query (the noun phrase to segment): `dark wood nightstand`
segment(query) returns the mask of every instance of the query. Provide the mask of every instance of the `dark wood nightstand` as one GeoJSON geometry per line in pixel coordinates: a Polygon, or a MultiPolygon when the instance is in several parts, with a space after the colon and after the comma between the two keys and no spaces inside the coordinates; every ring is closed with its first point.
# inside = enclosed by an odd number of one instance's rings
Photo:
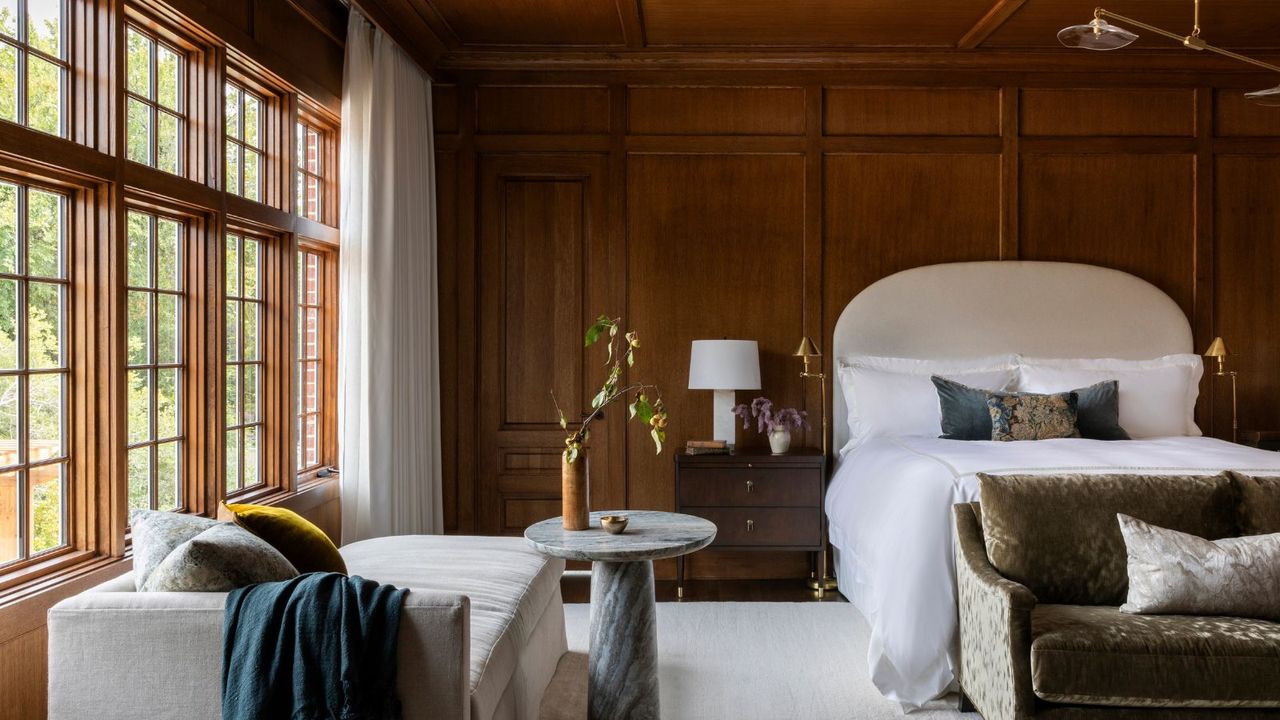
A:
{"type": "Polygon", "coordinates": [[[1270,430],[1265,431],[1241,431],[1239,438],[1239,443],[1253,447],[1273,451],[1280,450],[1280,431],[1270,430]]]}
{"type": "MultiPolygon", "coordinates": [[[[817,553],[818,578],[826,577],[825,458],[819,449],[800,448],[783,455],[772,455],[767,448],[741,450],[729,455],[675,455],[677,512],[703,517],[717,524],[718,534],[709,548],[768,551],[800,550],[817,553]]],[[[683,597],[685,557],[677,559],[677,597],[683,597]]],[[[823,589],[819,587],[817,596],[822,597],[823,589]]]]}

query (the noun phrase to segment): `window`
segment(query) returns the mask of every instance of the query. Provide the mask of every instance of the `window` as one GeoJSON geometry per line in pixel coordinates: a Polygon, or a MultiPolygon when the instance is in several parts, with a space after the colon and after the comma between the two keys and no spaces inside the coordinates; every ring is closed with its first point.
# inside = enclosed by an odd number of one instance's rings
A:
{"type": "Polygon", "coordinates": [[[260,484],[262,480],[261,466],[263,429],[260,407],[262,373],[264,366],[261,351],[261,333],[264,303],[260,277],[263,244],[259,239],[237,234],[227,234],[225,244],[225,439],[224,444],[226,490],[228,494],[260,484]]]}
{"type": "Polygon", "coordinates": [[[227,191],[250,200],[260,201],[263,195],[262,180],[264,161],[264,125],[266,105],[264,99],[235,82],[227,82],[224,89],[225,112],[225,179],[227,191]]]}
{"type": "Polygon", "coordinates": [[[15,562],[61,547],[67,543],[67,366],[68,285],[66,277],[67,197],[60,193],[0,180],[0,534],[0,564],[15,562]]]}
{"type": "Polygon", "coordinates": [[[296,408],[297,468],[300,473],[317,468],[327,462],[322,445],[326,430],[322,413],[322,398],[324,394],[327,347],[324,328],[328,318],[324,316],[326,257],[315,251],[304,249],[297,252],[298,294],[295,315],[297,330],[298,359],[295,378],[296,408]]]}
{"type": "Polygon", "coordinates": [[[69,72],[65,0],[0,0],[0,119],[16,122],[47,133],[58,135],[66,135],[65,102],[69,72]]]}
{"type": "Polygon", "coordinates": [[[324,132],[304,122],[298,122],[296,128],[296,174],[295,183],[296,211],[300,216],[317,221],[321,221],[326,210],[323,206],[323,181],[329,170],[324,165],[324,132]]]}
{"type": "Polygon", "coordinates": [[[139,27],[131,24],[126,28],[127,66],[126,102],[127,106],[127,132],[126,151],[128,159],[175,174],[182,174],[183,140],[186,129],[183,80],[185,59],[181,52],[139,27]]]}
{"type": "Polygon", "coordinates": [[[128,460],[128,503],[130,508],[173,510],[183,507],[183,421],[184,348],[183,225],[177,220],[136,211],[129,211],[126,254],[127,278],[127,357],[126,362],[128,405],[127,442],[128,460]]]}

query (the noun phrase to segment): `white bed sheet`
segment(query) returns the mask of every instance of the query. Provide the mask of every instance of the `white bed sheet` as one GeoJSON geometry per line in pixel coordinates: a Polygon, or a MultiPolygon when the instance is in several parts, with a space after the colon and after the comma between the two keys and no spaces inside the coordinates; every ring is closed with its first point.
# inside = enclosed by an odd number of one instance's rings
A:
{"type": "Polygon", "coordinates": [[[951,689],[954,680],[957,622],[951,510],[954,503],[978,500],[977,473],[1000,474],[1098,473],[1215,474],[1227,468],[1260,475],[1280,475],[1280,453],[1260,450],[1205,437],[1174,437],[1112,442],[1078,439],[1013,442],[960,441],[913,437],[873,439],[844,457],[835,469],[826,500],[831,542],[835,549],[840,590],[859,608],[871,626],[868,664],[875,684],[885,696],[913,709],[951,689]]]}

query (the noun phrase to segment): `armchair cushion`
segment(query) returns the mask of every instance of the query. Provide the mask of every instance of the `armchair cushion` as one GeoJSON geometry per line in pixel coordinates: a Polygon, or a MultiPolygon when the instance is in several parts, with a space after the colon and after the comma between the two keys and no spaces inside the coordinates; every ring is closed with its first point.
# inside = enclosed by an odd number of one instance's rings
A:
{"type": "Polygon", "coordinates": [[[1036,696],[1051,703],[1162,708],[1280,708],[1280,623],[1230,617],[1148,616],[1121,613],[1115,606],[1038,605],[1032,612],[1031,651],[1032,685],[1036,696]]]}
{"type": "Polygon", "coordinates": [[[979,475],[983,535],[990,562],[1001,575],[1028,588],[1041,603],[1118,606],[1127,599],[1127,552],[1116,516],[1120,512],[1153,524],[1213,540],[1237,534],[1235,487],[1226,473],[1215,476],[1083,475],[1073,474],[1053,476],[1019,475],[1001,476],[979,475]]]}
{"type": "Polygon", "coordinates": [[[1241,533],[1247,535],[1270,534],[1280,532],[1280,477],[1254,477],[1234,472],[1232,473],[1240,492],[1240,513],[1241,533]]]}

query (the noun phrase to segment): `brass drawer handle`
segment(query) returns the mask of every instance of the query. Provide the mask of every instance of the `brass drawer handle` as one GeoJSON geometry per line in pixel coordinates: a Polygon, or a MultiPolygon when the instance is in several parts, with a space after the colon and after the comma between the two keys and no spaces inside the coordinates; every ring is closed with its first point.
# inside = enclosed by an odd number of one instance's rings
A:
{"type": "Polygon", "coordinates": [[[753,491],[754,484],[752,480],[746,480],[746,488],[748,493],[754,492],[753,491]]]}
{"type": "Polygon", "coordinates": [[[754,520],[748,519],[746,523],[747,532],[752,532],[754,528],[754,520]]]}

